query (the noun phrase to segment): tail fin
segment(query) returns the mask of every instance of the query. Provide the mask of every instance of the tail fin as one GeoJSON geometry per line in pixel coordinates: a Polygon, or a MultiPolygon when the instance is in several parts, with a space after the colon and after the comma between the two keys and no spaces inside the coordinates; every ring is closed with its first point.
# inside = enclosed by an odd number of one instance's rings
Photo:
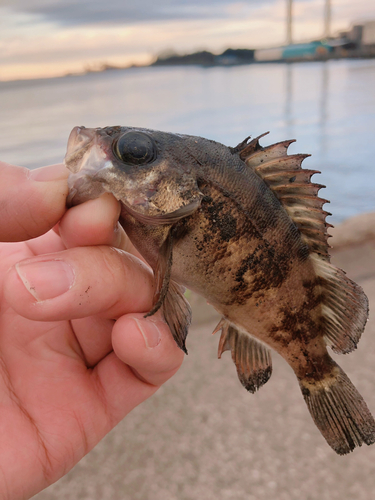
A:
{"type": "Polygon", "coordinates": [[[303,395],[313,419],[318,428],[328,443],[338,454],[343,455],[352,451],[356,447],[365,443],[369,445],[375,443],[375,422],[364,400],[342,369],[332,360],[332,371],[319,381],[301,380],[300,384],[303,395]]]}

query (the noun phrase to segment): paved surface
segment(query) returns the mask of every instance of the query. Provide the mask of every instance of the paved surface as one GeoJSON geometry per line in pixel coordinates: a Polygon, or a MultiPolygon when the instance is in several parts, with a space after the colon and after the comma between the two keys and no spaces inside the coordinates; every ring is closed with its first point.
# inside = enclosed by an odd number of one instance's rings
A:
{"type": "MultiPolygon", "coordinates": [[[[328,447],[311,420],[292,371],[279,356],[273,354],[274,370],[270,381],[255,395],[248,394],[239,383],[228,351],[220,361],[216,359],[218,336],[210,336],[218,318],[199,298],[194,297],[195,322],[188,337],[189,354],[178,374],[153,397],[134,411],[64,478],[34,498],[40,500],[244,500],[369,500],[375,496],[375,445],[371,447],[364,446],[345,457],[339,457],[328,447]]],[[[357,350],[349,355],[335,357],[365,398],[371,410],[375,415],[375,320],[372,316],[357,350]]],[[[368,295],[371,303],[375,305],[375,240],[342,249],[334,253],[333,262],[347,271],[348,276],[360,283],[368,295]]]]}

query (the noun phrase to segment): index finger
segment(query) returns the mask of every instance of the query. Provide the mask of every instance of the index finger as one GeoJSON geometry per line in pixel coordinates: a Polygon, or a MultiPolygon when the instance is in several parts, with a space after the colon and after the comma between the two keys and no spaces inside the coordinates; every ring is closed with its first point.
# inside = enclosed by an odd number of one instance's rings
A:
{"type": "Polygon", "coordinates": [[[66,199],[68,191],[67,180],[68,172],[63,164],[54,165],[30,171],[26,168],[11,165],[0,161],[0,178],[1,182],[0,199],[0,241],[22,241],[37,237],[45,233],[58,222],[66,210],[66,199]]]}

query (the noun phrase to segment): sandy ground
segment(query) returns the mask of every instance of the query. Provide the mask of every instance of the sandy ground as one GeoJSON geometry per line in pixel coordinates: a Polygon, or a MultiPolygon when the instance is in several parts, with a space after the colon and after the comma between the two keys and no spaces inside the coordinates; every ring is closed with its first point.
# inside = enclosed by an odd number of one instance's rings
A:
{"type": "MultiPolygon", "coordinates": [[[[273,374],[269,382],[255,395],[248,394],[240,384],[228,352],[220,361],[216,359],[218,337],[210,335],[219,317],[198,297],[193,297],[194,321],[188,340],[189,353],[179,373],[153,397],[135,410],[65,477],[34,498],[38,500],[212,500],[339,500],[368,500],[375,495],[375,446],[365,446],[344,457],[337,456],[327,445],[312,422],[291,369],[277,354],[273,355],[273,374]]],[[[371,303],[375,305],[375,213],[357,218],[334,230],[332,261],[363,287],[371,303]]],[[[375,415],[375,321],[372,315],[357,350],[349,355],[335,357],[364,397],[371,411],[375,415]]]]}

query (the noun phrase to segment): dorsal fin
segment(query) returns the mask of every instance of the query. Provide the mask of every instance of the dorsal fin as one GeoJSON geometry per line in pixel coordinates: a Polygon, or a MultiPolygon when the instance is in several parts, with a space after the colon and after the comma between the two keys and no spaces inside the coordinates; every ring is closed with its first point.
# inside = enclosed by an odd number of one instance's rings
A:
{"type": "Polygon", "coordinates": [[[348,353],[355,349],[366,324],[368,315],[368,300],[362,288],[348,278],[343,271],[337,268],[331,264],[322,260],[319,255],[311,255],[312,261],[315,269],[322,294],[322,313],[321,324],[326,344],[330,346],[335,353],[348,353]]]}
{"type": "Polygon", "coordinates": [[[292,141],[285,141],[264,148],[257,144],[258,137],[249,149],[244,143],[239,153],[242,160],[260,176],[276,195],[291,218],[301,232],[302,238],[309,248],[311,261],[315,270],[317,283],[320,289],[321,299],[321,324],[325,342],[337,353],[347,353],[355,349],[367,320],[368,312],[368,302],[366,296],[361,288],[345,276],[341,270],[330,264],[327,228],[333,225],[326,223],[326,216],[330,214],[321,208],[328,201],[318,196],[318,191],[323,186],[311,182],[311,177],[318,171],[301,169],[301,163],[307,155],[298,154],[288,155],[287,150],[292,141]]]}
{"type": "Polygon", "coordinates": [[[263,148],[258,141],[264,134],[247,143],[246,141],[237,146],[238,153],[243,161],[258,174],[272,190],[278,198],[289,215],[300,231],[304,242],[308,245],[310,252],[319,254],[324,260],[329,261],[329,250],[327,227],[333,227],[325,222],[326,216],[330,214],[321,208],[328,200],[318,197],[319,190],[325,186],[311,182],[311,177],[320,171],[314,170],[302,169],[301,165],[303,160],[310,155],[304,154],[287,155],[288,148],[295,140],[286,140],[263,148]]]}

